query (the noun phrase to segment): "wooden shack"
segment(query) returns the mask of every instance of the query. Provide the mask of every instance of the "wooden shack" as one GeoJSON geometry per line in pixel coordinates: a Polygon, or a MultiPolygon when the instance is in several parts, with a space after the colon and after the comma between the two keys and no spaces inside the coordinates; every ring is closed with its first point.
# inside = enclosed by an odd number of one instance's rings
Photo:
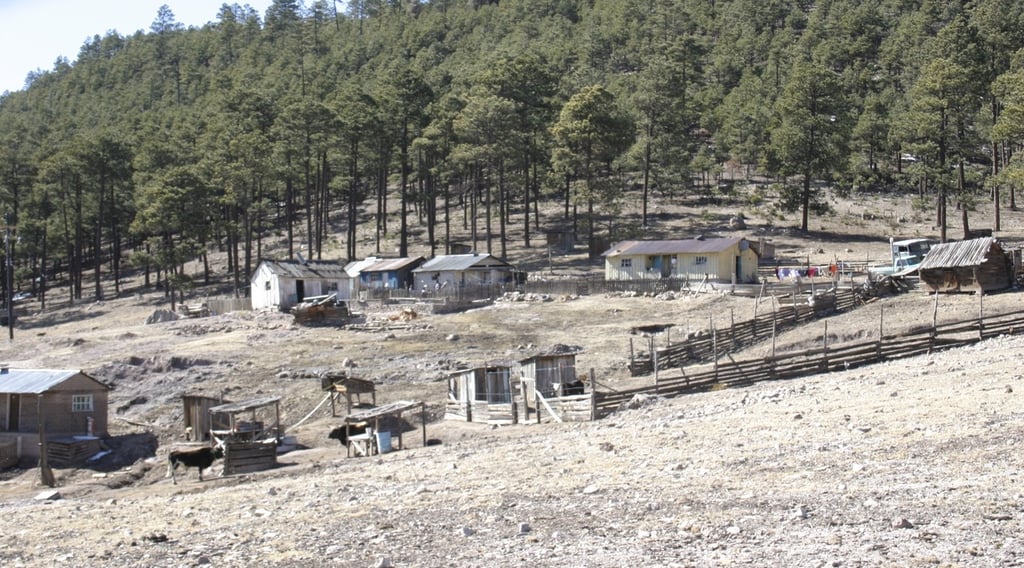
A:
{"type": "Polygon", "coordinates": [[[346,401],[346,413],[352,413],[354,395],[358,404],[362,405],[361,394],[371,394],[372,405],[376,407],[376,400],[375,385],[372,381],[349,376],[346,372],[339,374],[329,374],[322,377],[321,382],[321,388],[330,395],[332,417],[337,416],[336,405],[340,398],[344,397],[346,401]]]}
{"type": "Polygon", "coordinates": [[[108,435],[108,405],[109,387],[80,370],[61,370],[0,368],[0,461],[10,462],[24,457],[41,458],[40,443],[45,442],[51,464],[60,466],[77,464],[101,451],[100,439],[108,435]]]}
{"type": "Polygon", "coordinates": [[[280,397],[267,397],[215,406],[209,409],[211,414],[222,414],[228,416],[227,428],[211,430],[212,438],[224,446],[224,475],[228,475],[266,470],[277,466],[277,448],[285,434],[280,423],[280,397]]]}
{"type": "Polygon", "coordinates": [[[402,401],[394,402],[348,415],[343,420],[342,426],[346,429],[347,449],[347,457],[351,457],[353,450],[359,455],[367,456],[391,451],[393,440],[397,440],[397,449],[403,449],[402,432],[403,414],[415,410],[419,410],[423,445],[427,446],[426,426],[427,420],[425,403],[421,401],[402,401]],[[370,426],[365,434],[354,434],[351,430],[351,426],[370,426]],[[386,438],[387,448],[381,448],[381,441],[386,438]]]}
{"type": "Polygon", "coordinates": [[[1000,290],[1010,287],[1013,282],[1013,269],[1011,255],[1005,251],[997,240],[991,237],[985,237],[955,242],[943,243],[933,245],[919,267],[920,281],[928,292],[988,292],[1000,290]]]}
{"type": "Polygon", "coordinates": [[[210,441],[212,430],[224,430],[230,428],[230,415],[222,413],[211,413],[209,409],[229,402],[222,399],[196,394],[182,396],[184,427],[184,436],[187,441],[210,441]]]}
{"type": "Polygon", "coordinates": [[[516,423],[515,399],[515,391],[512,380],[512,365],[503,363],[487,365],[456,371],[448,375],[448,399],[446,409],[446,419],[452,419],[497,424],[516,423]]]}

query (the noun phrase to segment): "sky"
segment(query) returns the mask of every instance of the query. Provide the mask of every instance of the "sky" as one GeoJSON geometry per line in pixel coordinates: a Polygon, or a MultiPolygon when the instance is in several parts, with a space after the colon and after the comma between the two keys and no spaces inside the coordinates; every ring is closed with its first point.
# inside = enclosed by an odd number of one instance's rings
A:
{"type": "Polygon", "coordinates": [[[96,35],[103,36],[109,31],[115,31],[122,36],[130,36],[140,29],[148,33],[161,5],[169,5],[177,22],[187,27],[200,27],[208,22],[216,21],[220,7],[224,4],[251,5],[262,17],[273,0],[0,0],[0,92],[22,90],[28,73],[39,69],[49,71],[58,57],[63,56],[73,63],[86,40],[96,35]]]}

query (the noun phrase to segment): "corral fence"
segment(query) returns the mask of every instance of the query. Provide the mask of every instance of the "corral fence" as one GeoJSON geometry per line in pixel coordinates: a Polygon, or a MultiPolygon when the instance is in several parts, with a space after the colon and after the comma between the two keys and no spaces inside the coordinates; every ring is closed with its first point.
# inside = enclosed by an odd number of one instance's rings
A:
{"type": "MultiPolygon", "coordinates": [[[[827,320],[822,346],[804,351],[737,361],[728,355],[724,360],[716,356],[710,368],[692,369],[680,368],[670,375],[657,375],[653,385],[613,391],[594,391],[594,420],[610,414],[637,395],[673,396],[716,389],[749,385],[761,381],[790,379],[852,368],[884,361],[926,354],[938,350],[971,345],[994,336],[1024,334],[1024,310],[1004,314],[914,328],[902,333],[887,335],[879,333],[879,339],[835,346],[828,345],[827,320]]],[[[882,319],[880,314],[880,332],[882,319]]]]}
{"type": "Polygon", "coordinates": [[[773,336],[780,330],[788,329],[823,316],[852,309],[859,303],[857,294],[850,288],[841,289],[831,288],[802,297],[795,291],[790,297],[790,301],[783,300],[778,307],[773,299],[771,311],[758,314],[756,304],[753,318],[742,322],[731,321],[729,327],[718,330],[711,320],[707,330],[683,333],[681,341],[659,349],[655,348],[653,335],[648,337],[648,350],[642,357],[636,354],[630,340],[630,370],[632,377],[653,373],[656,367],[663,368],[679,367],[683,365],[709,361],[717,354],[733,353],[753,344],[773,336]]]}

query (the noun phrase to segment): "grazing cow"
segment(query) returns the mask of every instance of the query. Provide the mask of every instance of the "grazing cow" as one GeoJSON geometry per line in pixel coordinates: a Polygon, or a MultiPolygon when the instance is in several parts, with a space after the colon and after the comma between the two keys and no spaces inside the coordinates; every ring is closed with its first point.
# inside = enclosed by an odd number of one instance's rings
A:
{"type": "Polygon", "coordinates": [[[186,471],[190,467],[196,467],[199,471],[199,481],[202,481],[202,474],[203,470],[209,468],[216,459],[221,459],[224,455],[224,451],[222,446],[219,445],[215,447],[203,447],[192,449],[171,450],[168,456],[168,476],[172,477],[172,483],[176,484],[175,470],[179,464],[184,466],[186,471]]]}
{"type": "Polygon", "coordinates": [[[366,433],[367,423],[362,423],[360,424],[353,424],[348,426],[348,432],[346,432],[346,426],[342,425],[331,430],[329,434],[329,439],[335,439],[339,441],[342,446],[347,446],[348,442],[348,435],[360,435],[366,433]]]}
{"type": "Polygon", "coordinates": [[[563,391],[562,389],[563,396],[580,395],[585,394],[585,383],[580,380],[576,380],[576,381],[563,385],[563,391]]]}

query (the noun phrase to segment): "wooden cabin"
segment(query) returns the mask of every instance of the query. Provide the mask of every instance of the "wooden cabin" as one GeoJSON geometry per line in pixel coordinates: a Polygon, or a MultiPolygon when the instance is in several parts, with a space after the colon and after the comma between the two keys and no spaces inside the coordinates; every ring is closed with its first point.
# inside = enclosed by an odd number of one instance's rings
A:
{"type": "Polygon", "coordinates": [[[270,309],[285,311],[309,298],[334,295],[337,300],[350,300],[353,287],[352,280],[344,265],[337,261],[285,260],[261,260],[251,279],[251,301],[253,310],[270,309]]]}
{"type": "Polygon", "coordinates": [[[1013,282],[1014,273],[1011,254],[1005,251],[997,240],[991,237],[985,237],[933,245],[919,267],[920,281],[928,292],[988,292],[1000,290],[1010,287],[1013,282]]]}
{"type": "Polygon", "coordinates": [[[631,240],[619,242],[603,253],[605,260],[605,280],[631,280],[673,278],[701,281],[706,278],[711,281],[743,283],[757,282],[758,255],[751,243],[743,238],[710,238],[698,237],[693,239],[671,240],[631,240]]]}
{"type": "Polygon", "coordinates": [[[442,255],[430,259],[414,270],[414,285],[417,290],[435,291],[439,290],[458,289],[468,286],[484,286],[515,282],[516,272],[512,265],[490,254],[474,254],[442,255]]]}
{"type": "Polygon", "coordinates": [[[452,372],[448,378],[448,401],[446,409],[446,418],[477,422],[507,424],[516,422],[515,399],[517,394],[514,390],[512,368],[512,364],[494,364],[452,372]]]}
{"type": "Polygon", "coordinates": [[[53,465],[66,465],[78,463],[100,451],[99,439],[108,436],[108,405],[109,387],[81,370],[56,370],[0,368],[0,461],[9,461],[12,455],[16,458],[25,457],[40,458],[40,432],[45,433],[48,451],[53,465]]]}

